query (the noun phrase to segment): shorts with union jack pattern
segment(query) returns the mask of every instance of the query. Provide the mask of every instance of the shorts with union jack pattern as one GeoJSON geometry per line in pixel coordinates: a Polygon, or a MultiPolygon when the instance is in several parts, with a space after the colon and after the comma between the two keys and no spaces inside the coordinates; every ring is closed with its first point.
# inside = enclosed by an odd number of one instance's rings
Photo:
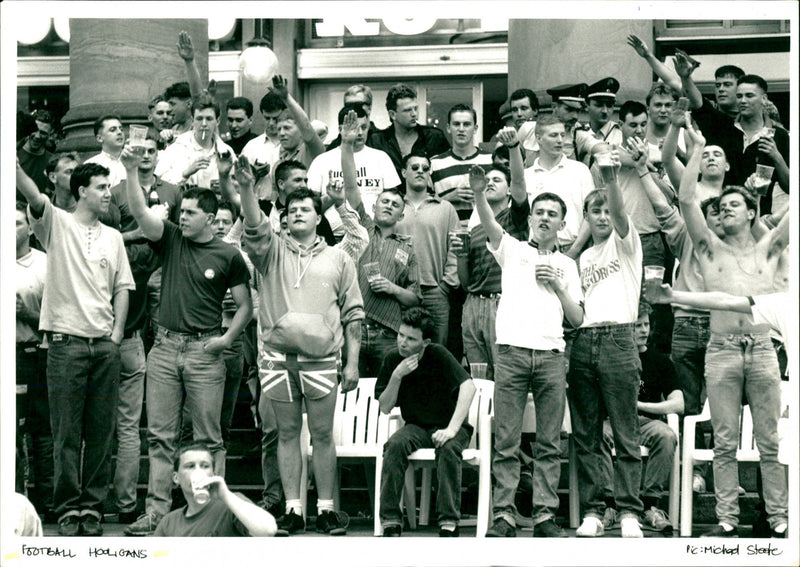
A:
{"type": "Polygon", "coordinates": [[[261,349],[259,353],[259,376],[262,392],[270,399],[278,401],[291,402],[306,397],[310,399],[318,399],[324,397],[338,386],[338,376],[341,363],[339,357],[335,354],[320,358],[313,358],[298,354],[270,351],[261,349]]]}

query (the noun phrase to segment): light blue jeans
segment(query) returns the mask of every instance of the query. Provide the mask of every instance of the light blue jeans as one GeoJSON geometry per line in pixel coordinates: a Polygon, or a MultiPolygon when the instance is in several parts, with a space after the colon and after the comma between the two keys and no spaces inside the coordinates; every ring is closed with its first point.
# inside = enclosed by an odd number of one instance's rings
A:
{"type": "Polygon", "coordinates": [[[777,426],[780,415],[780,374],[776,352],[768,333],[728,335],[712,333],[707,349],[705,366],[707,390],[715,443],[713,464],[717,519],[734,527],[738,525],[739,508],[738,499],[738,463],[736,457],[739,435],[739,420],[742,404],[742,392],[746,393],[753,421],[753,430],[759,452],[765,505],[770,525],[773,529],[779,524],[787,521],[788,501],[785,468],[777,461],[779,444],[777,426]]]}
{"type": "Polygon", "coordinates": [[[421,289],[422,301],[422,307],[426,309],[432,316],[435,322],[435,332],[432,342],[445,346],[447,345],[450,305],[448,295],[438,286],[426,286],[421,289]]]}
{"type": "Polygon", "coordinates": [[[220,425],[220,419],[226,372],[222,354],[209,354],[204,349],[204,345],[212,336],[219,336],[219,331],[198,335],[180,335],[159,327],[153,346],[149,353],[147,363],[147,389],[146,393],[150,468],[146,511],[164,515],[171,509],[172,473],[180,431],[182,407],[185,400],[192,418],[194,440],[208,445],[214,460],[215,474],[224,476],[225,454],[220,425]]]}
{"type": "Polygon", "coordinates": [[[515,512],[514,499],[519,481],[520,471],[519,451],[523,417],[528,391],[532,391],[536,409],[536,437],[534,445],[533,474],[533,523],[537,524],[555,517],[559,506],[557,491],[560,475],[560,434],[566,403],[566,383],[564,354],[557,351],[541,351],[499,344],[495,380],[494,406],[495,412],[495,440],[493,448],[492,469],[496,482],[493,492],[493,518],[502,518],[515,526],[515,512]]]}
{"type": "Polygon", "coordinates": [[[462,335],[465,354],[469,363],[487,363],[486,379],[494,380],[497,361],[496,327],[495,325],[499,298],[487,298],[469,293],[463,306],[462,319],[462,335]]]}

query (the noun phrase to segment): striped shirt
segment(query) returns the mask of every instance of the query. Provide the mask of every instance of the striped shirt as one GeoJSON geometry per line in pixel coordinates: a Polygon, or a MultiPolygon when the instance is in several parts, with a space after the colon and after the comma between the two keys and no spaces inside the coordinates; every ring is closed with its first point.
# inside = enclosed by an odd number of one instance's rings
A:
{"type": "MultiPolygon", "coordinates": [[[[502,272],[500,266],[486,246],[487,238],[484,227],[480,224],[472,228],[470,232],[469,251],[467,256],[469,280],[465,285],[467,291],[472,294],[485,293],[499,293],[503,290],[501,286],[502,272]]],[[[528,238],[528,219],[530,211],[530,206],[526,198],[521,204],[515,204],[512,198],[511,204],[496,215],[495,219],[499,223],[503,230],[516,239],[525,242],[528,238]]]]}
{"type": "Polygon", "coordinates": [[[360,222],[368,232],[370,237],[369,243],[358,261],[358,281],[364,302],[365,317],[397,332],[401,323],[402,306],[394,296],[382,293],[376,294],[371,290],[364,265],[371,262],[379,262],[380,274],[393,283],[412,292],[421,300],[417,260],[412,245],[410,235],[392,234],[384,238],[380,230],[365,210],[362,204],[359,208],[360,222]]]}
{"type": "MultiPolygon", "coordinates": [[[[436,195],[441,198],[445,198],[452,192],[461,187],[469,188],[469,171],[473,165],[491,166],[492,162],[491,153],[476,148],[476,152],[465,158],[458,157],[450,150],[431,158],[431,176],[436,195]]],[[[451,202],[459,214],[459,218],[469,218],[469,214],[460,211],[472,211],[473,205],[471,201],[453,200],[451,202]]]]}

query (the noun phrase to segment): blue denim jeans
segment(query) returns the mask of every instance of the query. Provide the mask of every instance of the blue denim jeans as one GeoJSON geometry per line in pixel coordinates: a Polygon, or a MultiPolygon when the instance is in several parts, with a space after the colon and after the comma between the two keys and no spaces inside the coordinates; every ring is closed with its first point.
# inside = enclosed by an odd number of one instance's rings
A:
{"type": "Polygon", "coordinates": [[[283,496],[283,489],[281,481],[278,460],[278,434],[277,423],[273,407],[270,399],[262,393],[260,385],[257,389],[258,403],[258,412],[261,424],[261,444],[262,476],[264,483],[264,488],[262,494],[262,503],[266,508],[280,501],[283,496]]]}
{"type": "Polygon", "coordinates": [[[359,375],[363,377],[374,377],[378,375],[383,359],[386,353],[397,346],[397,333],[391,329],[376,323],[368,318],[362,325],[362,332],[361,347],[359,353],[359,375]]]}
{"type": "MultiPolygon", "coordinates": [[[[380,486],[380,519],[383,526],[402,525],[402,511],[400,507],[400,499],[404,484],[405,472],[408,466],[408,456],[418,449],[434,447],[431,437],[435,429],[426,430],[416,425],[406,424],[391,436],[384,446],[383,453],[384,460],[380,486]]],[[[462,452],[469,444],[471,437],[471,427],[462,425],[455,437],[436,450],[436,465],[437,479],[436,508],[439,524],[450,522],[458,523],[460,516],[462,465],[462,452]]]]}
{"type": "Polygon", "coordinates": [[[90,514],[101,517],[102,506],[107,496],[111,479],[111,459],[119,381],[120,359],[119,347],[108,338],[88,339],[54,332],[49,339],[47,378],[52,430],[54,438],[54,512],[61,518],[70,515],[90,514]],[[80,458],[83,443],[83,464],[80,458]]]}
{"type": "Polygon", "coordinates": [[[715,442],[713,467],[716,502],[716,514],[719,521],[738,526],[738,464],[736,457],[739,435],[739,422],[743,390],[747,396],[753,420],[753,431],[760,455],[760,467],[762,474],[765,506],[771,528],[787,520],[787,488],[784,466],[778,462],[778,422],[781,402],[780,375],[777,358],[771,339],[767,333],[757,334],[728,335],[712,333],[706,356],[706,380],[715,442]]]}
{"type": "Polygon", "coordinates": [[[179,437],[184,396],[192,418],[194,440],[207,444],[212,452],[215,473],[224,477],[225,461],[225,451],[221,435],[220,418],[225,379],[225,367],[222,354],[209,354],[204,349],[205,343],[213,336],[219,336],[219,331],[199,336],[182,335],[159,328],[154,343],[147,360],[147,387],[146,391],[149,453],[150,465],[146,511],[164,515],[170,510],[173,466],[179,437]]]}
{"type": "Polygon", "coordinates": [[[435,322],[435,332],[432,342],[445,346],[447,345],[449,323],[450,305],[448,295],[438,286],[426,286],[421,289],[422,301],[422,307],[429,311],[435,322]]]}
{"type": "Polygon", "coordinates": [[[602,492],[603,422],[607,414],[610,420],[617,454],[617,460],[614,477],[614,496],[620,517],[637,516],[642,512],[643,506],[639,496],[641,479],[641,456],[639,446],[640,432],[637,407],[641,370],[641,364],[635,344],[632,324],[579,329],[572,347],[568,379],[568,394],[573,432],[577,456],[579,493],[583,515],[602,518],[605,506],[602,492]]]}
{"type": "Polygon", "coordinates": [[[494,380],[498,346],[496,342],[496,330],[495,323],[499,298],[486,298],[473,294],[469,294],[464,305],[462,315],[462,333],[464,350],[468,363],[487,363],[486,379],[494,380]]]}
{"type": "Polygon", "coordinates": [[[499,344],[495,382],[494,406],[495,414],[495,439],[492,458],[492,469],[496,482],[493,492],[493,518],[504,518],[510,525],[515,525],[515,508],[514,501],[520,474],[519,450],[523,416],[529,390],[533,392],[534,403],[537,408],[533,466],[533,523],[537,524],[556,516],[559,504],[557,492],[561,467],[560,433],[566,404],[566,383],[564,354],[557,351],[541,351],[499,344]]]}
{"type": "Polygon", "coordinates": [[[137,488],[141,450],[139,429],[144,395],[146,364],[143,343],[139,332],[130,338],[123,340],[120,346],[120,363],[119,401],[116,412],[116,423],[118,444],[115,474],[113,484],[118,510],[122,512],[132,512],[137,508],[137,488]]]}

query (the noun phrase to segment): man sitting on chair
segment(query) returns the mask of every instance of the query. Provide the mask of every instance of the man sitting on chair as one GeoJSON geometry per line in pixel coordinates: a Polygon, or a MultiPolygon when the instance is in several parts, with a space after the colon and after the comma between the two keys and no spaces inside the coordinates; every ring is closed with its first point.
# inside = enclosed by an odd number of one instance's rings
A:
{"type": "Polygon", "coordinates": [[[376,381],[375,392],[381,411],[387,414],[396,406],[400,407],[405,425],[390,437],[384,446],[383,455],[384,460],[380,486],[380,517],[385,537],[399,537],[402,530],[402,513],[400,502],[409,455],[418,449],[435,447],[438,482],[437,497],[437,511],[440,537],[457,537],[460,516],[462,452],[469,445],[473,429],[466,420],[476,388],[469,376],[447,349],[431,342],[436,327],[432,316],[423,308],[413,307],[404,312],[397,339],[397,349],[389,352],[384,359],[376,381]]]}

